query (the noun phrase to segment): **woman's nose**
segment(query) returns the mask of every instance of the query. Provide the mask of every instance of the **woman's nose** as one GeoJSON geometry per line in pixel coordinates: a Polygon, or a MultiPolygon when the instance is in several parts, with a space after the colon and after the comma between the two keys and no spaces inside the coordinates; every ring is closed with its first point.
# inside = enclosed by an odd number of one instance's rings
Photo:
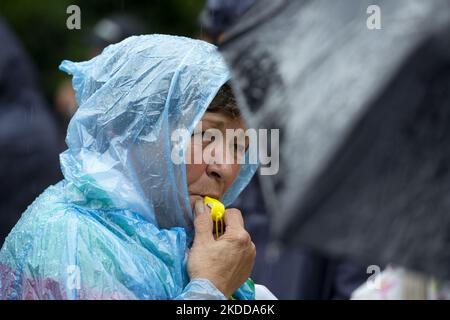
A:
{"type": "Polygon", "coordinates": [[[233,165],[227,159],[227,149],[225,146],[217,145],[211,151],[209,159],[207,163],[206,171],[208,175],[225,181],[231,177],[233,172],[233,165]]]}
{"type": "Polygon", "coordinates": [[[232,165],[230,164],[226,164],[212,163],[207,165],[206,169],[207,175],[219,180],[223,180],[225,183],[232,175],[232,165]]]}

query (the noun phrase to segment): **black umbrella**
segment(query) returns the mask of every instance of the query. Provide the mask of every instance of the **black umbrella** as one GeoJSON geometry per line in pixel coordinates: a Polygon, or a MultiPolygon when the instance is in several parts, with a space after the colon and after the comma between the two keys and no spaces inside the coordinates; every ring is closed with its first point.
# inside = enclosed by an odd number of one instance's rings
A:
{"type": "Polygon", "coordinates": [[[332,1],[326,0],[304,1],[260,0],[245,14],[227,35],[221,49],[232,70],[235,92],[250,123],[260,128],[280,128],[280,161],[278,174],[263,176],[262,182],[272,217],[273,236],[284,243],[306,245],[330,254],[354,259],[371,264],[393,263],[450,280],[450,0],[416,0],[376,1],[350,0],[332,1]],[[378,10],[382,29],[371,29],[378,10]]]}

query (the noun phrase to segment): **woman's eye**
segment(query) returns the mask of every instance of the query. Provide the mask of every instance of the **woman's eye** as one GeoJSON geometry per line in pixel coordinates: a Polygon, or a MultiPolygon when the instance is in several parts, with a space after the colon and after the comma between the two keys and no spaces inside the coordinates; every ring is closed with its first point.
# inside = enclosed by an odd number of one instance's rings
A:
{"type": "Polygon", "coordinates": [[[194,144],[198,144],[203,146],[204,147],[214,142],[215,141],[215,137],[205,130],[203,131],[194,132],[191,137],[193,145],[194,144]]]}

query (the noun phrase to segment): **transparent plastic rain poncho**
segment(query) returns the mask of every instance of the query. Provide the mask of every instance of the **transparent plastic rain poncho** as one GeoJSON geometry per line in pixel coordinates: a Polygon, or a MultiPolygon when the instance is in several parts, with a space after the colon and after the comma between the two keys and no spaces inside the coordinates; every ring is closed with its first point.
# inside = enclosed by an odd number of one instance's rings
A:
{"type": "MultiPolygon", "coordinates": [[[[28,208],[7,239],[0,253],[0,299],[222,299],[226,298],[208,280],[198,279],[190,281],[186,267],[188,250],[193,238],[193,216],[189,201],[184,163],[176,165],[170,158],[175,142],[187,145],[187,141],[171,142],[171,132],[178,128],[187,128],[191,133],[219,89],[229,78],[228,70],[215,47],[202,41],[181,37],[158,35],[135,36],[108,47],[98,56],[89,61],[77,63],[64,61],[59,68],[72,75],[79,108],[69,124],[66,140],[68,149],[60,155],[61,166],[65,179],[44,191],[28,208]]],[[[239,176],[222,200],[228,206],[246,185],[257,168],[253,165],[242,165],[239,176]]],[[[253,299],[255,294],[247,282],[233,295],[240,299],[253,299]]]]}

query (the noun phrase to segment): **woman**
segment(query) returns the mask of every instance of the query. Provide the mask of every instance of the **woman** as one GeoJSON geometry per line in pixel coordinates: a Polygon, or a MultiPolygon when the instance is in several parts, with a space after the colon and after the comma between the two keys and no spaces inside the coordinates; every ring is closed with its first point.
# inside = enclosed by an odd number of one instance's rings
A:
{"type": "Polygon", "coordinates": [[[217,111],[217,106],[205,113],[219,90],[229,78],[227,69],[215,47],[204,42],[180,37],[153,35],[128,38],[120,43],[106,48],[102,54],[89,61],[78,63],[64,61],[59,67],[72,75],[79,108],[69,124],[66,141],[68,149],[59,156],[64,179],[46,190],[29,207],[8,237],[0,253],[0,298],[7,299],[215,299],[235,298],[254,299],[254,288],[251,282],[244,282],[251,270],[255,253],[254,245],[243,227],[242,218],[237,210],[226,210],[227,229],[222,239],[212,239],[212,220],[203,214],[196,221],[194,229],[192,208],[195,204],[198,213],[204,212],[199,201],[207,194],[219,198],[227,205],[233,201],[249,181],[256,169],[256,165],[192,164],[176,164],[171,158],[171,151],[182,143],[182,157],[192,156],[190,138],[172,141],[171,134],[178,129],[187,129],[191,134],[202,118],[218,116],[223,123],[233,128],[243,127],[242,119],[227,115],[226,110],[217,111]],[[226,256],[234,251],[242,256],[226,256]]]}

